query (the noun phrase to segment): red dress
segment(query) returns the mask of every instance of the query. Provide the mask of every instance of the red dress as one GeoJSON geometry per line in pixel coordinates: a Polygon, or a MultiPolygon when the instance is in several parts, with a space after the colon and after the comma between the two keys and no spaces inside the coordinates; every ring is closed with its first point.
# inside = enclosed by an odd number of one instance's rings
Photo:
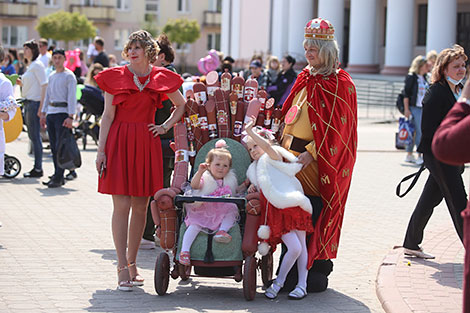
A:
{"type": "MultiPolygon", "coordinates": [[[[266,223],[270,228],[271,233],[269,238],[267,241],[273,250],[275,250],[277,244],[282,243],[281,236],[288,233],[292,230],[300,230],[304,231],[308,234],[312,233],[313,231],[312,215],[304,210],[300,207],[290,207],[282,209],[278,209],[268,202],[262,192],[260,192],[261,212],[261,218],[263,219],[266,215],[266,223]],[[266,214],[266,209],[268,210],[267,215],[266,214]]],[[[264,220],[261,220],[261,224],[264,224],[264,220]]]]}
{"type": "MultiPolygon", "coordinates": [[[[163,68],[152,67],[149,83],[140,92],[133,80],[133,75],[126,66],[109,68],[99,73],[95,79],[101,89],[114,96],[112,104],[116,106],[115,116],[110,128],[105,147],[106,159],[106,168],[98,184],[98,192],[113,195],[150,196],[163,187],[163,170],[161,144],[159,136],[155,137],[149,129],[147,124],[154,124],[155,110],[162,107],[161,101],[164,94],[176,92],[182,84],[183,80],[178,74],[163,68]]],[[[140,79],[141,84],[145,82],[149,76],[140,79]]]]}

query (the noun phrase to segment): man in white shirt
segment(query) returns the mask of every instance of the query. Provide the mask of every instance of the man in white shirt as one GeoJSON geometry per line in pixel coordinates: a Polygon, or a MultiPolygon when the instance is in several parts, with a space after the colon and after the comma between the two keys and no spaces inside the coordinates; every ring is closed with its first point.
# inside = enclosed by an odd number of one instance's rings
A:
{"type": "Polygon", "coordinates": [[[55,172],[50,181],[43,183],[50,188],[56,188],[64,185],[64,169],[60,168],[57,161],[58,157],[58,147],[60,138],[66,127],[72,129],[73,116],[76,110],[76,86],[77,84],[75,76],[72,71],[64,67],[64,63],[66,59],[64,49],[55,49],[52,55],[52,61],[56,70],[50,75],[45,97],[40,122],[43,128],[47,123],[47,128],[52,152],[55,172]]]}
{"type": "Polygon", "coordinates": [[[47,69],[49,67],[50,59],[51,61],[51,56],[49,52],[48,51],[48,42],[46,39],[42,38],[39,41],[39,48],[40,54],[39,58],[42,63],[43,63],[45,68],[47,69]]]}

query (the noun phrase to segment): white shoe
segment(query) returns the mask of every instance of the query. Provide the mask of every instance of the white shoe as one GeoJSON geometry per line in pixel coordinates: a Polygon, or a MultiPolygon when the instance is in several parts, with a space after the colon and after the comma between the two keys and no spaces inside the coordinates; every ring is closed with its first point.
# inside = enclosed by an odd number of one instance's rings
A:
{"type": "Polygon", "coordinates": [[[424,161],[422,157],[418,157],[415,162],[416,163],[414,164],[421,165],[425,162],[424,161]]]}
{"type": "Polygon", "coordinates": [[[413,155],[411,155],[407,154],[405,160],[405,162],[411,163],[415,163],[415,159],[413,155]]]}
{"type": "Polygon", "coordinates": [[[143,239],[142,239],[140,243],[140,247],[139,248],[144,250],[148,250],[155,249],[155,242],[149,240],[143,239]]]}
{"type": "Polygon", "coordinates": [[[422,249],[417,250],[413,250],[405,248],[404,249],[404,254],[408,256],[414,256],[418,258],[425,259],[435,259],[435,256],[429,254],[424,252],[422,249]]]}
{"type": "Polygon", "coordinates": [[[160,238],[156,236],[155,235],[155,239],[154,246],[156,247],[160,247],[160,238]]]}

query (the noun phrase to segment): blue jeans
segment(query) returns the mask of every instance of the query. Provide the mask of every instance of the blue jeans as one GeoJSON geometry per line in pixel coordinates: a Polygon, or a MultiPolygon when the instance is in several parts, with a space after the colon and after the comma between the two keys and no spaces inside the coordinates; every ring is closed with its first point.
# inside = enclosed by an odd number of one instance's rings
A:
{"type": "Polygon", "coordinates": [[[413,149],[416,144],[416,148],[419,146],[422,132],[421,131],[422,111],[422,107],[411,106],[410,109],[412,116],[412,120],[415,127],[415,134],[414,138],[413,143],[407,146],[406,149],[407,152],[413,152],[413,149]]]}
{"type": "Polygon", "coordinates": [[[49,137],[51,150],[53,155],[54,170],[54,174],[52,180],[61,182],[64,178],[64,170],[58,166],[57,159],[57,155],[59,140],[63,131],[68,129],[66,127],[62,126],[64,121],[69,115],[66,113],[58,113],[54,114],[48,114],[46,118],[47,129],[49,137]]]}
{"type": "Polygon", "coordinates": [[[39,109],[40,101],[31,101],[27,100],[25,103],[25,122],[27,126],[28,136],[31,141],[35,160],[34,163],[34,168],[37,170],[42,170],[42,159],[43,151],[42,140],[40,134],[40,120],[37,114],[39,109]]]}

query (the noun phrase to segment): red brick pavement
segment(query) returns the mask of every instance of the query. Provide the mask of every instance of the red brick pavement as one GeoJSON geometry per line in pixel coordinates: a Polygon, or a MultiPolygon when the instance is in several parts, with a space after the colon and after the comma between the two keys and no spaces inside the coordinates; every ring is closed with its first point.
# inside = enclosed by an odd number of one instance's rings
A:
{"type": "Polygon", "coordinates": [[[394,248],[385,258],[379,268],[376,285],[377,295],[385,311],[389,313],[405,313],[412,312],[417,313],[432,312],[449,313],[462,313],[462,291],[463,257],[464,249],[453,228],[448,228],[440,231],[426,233],[424,251],[435,256],[434,260],[424,260],[413,257],[408,257],[403,254],[403,248],[394,248]]]}

